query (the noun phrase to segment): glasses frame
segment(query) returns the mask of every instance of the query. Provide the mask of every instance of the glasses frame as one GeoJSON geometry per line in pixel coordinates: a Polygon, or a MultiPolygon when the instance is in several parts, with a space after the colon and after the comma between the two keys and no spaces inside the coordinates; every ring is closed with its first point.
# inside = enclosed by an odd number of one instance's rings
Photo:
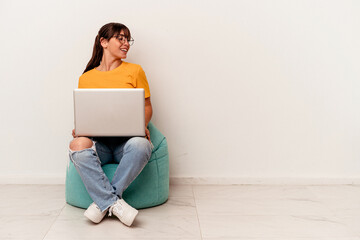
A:
{"type": "Polygon", "coordinates": [[[134,44],[134,40],[131,36],[129,40],[127,39],[125,35],[121,34],[118,35],[113,37],[115,38],[120,42],[123,44],[125,43],[125,39],[127,41],[130,46],[132,46],[134,44]],[[121,36],[123,39],[122,41],[120,38],[121,36]]]}

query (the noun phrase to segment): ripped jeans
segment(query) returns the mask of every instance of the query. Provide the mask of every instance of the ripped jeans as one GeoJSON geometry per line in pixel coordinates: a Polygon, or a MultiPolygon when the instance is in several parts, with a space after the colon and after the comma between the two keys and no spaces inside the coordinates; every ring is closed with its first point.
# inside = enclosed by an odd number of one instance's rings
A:
{"type": "Polygon", "coordinates": [[[108,209],[115,202],[120,198],[125,190],[130,184],[140,173],[150,159],[153,146],[145,137],[134,137],[130,138],[126,137],[89,137],[93,142],[92,147],[77,151],[74,151],[69,148],[69,156],[81,178],[91,198],[95,202],[102,212],[108,209]],[[102,167],[103,165],[112,162],[119,163],[111,183],[103,171],[102,167]]]}

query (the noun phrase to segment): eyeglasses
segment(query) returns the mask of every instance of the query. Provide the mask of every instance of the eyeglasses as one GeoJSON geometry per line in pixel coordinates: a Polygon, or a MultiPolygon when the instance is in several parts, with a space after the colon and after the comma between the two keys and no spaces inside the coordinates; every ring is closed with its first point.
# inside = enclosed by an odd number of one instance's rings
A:
{"type": "Polygon", "coordinates": [[[126,38],[125,35],[119,34],[121,35],[115,36],[114,37],[120,41],[120,42],[124,44],[126,41],[128,42],[130,46],[133,45],[134,41],[135,40],[131,37],[132,38],[126,38]]]}

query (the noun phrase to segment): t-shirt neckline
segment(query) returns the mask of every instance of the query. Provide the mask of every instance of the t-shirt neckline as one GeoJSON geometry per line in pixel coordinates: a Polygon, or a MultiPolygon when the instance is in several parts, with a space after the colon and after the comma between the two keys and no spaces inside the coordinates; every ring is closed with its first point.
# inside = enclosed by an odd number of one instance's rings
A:
{"type": "Polygon", "coordinates": [[[96,69],[96,68],[95,66],[94,71],[98,72],[99,73],[106,73],[104,74],[109,73],[111,73],[116,71],[120,69],[123,64],[127,64],[126,63],[125,61],[122,61],[120,65],[117,67],[111,70],[107,71],[101,71],[96,69]]]}

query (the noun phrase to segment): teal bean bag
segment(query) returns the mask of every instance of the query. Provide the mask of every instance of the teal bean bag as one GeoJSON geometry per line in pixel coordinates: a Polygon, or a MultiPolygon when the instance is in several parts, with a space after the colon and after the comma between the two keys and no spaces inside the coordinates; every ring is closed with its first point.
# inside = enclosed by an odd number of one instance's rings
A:
{"type": "MultiPolygon", "coordinates": [[[[123,193],[124,200],[132,206],[138,209],[150,207],[162,204],[168,199],[169,191],[169,159],[167,143],[166,139],[156,127],[150,122],[148,128],[150,132],[151,140],[154,146],[150,160],[138,176],[123,193]]],[[[70,159],[66,174],[65,192],[67,204],[86,209],[93,201],[90,197],[76,169],[70,159]]],[[[118,164],[107,164],[102,167],[106,175],[111,182],[118,164]]]]}

